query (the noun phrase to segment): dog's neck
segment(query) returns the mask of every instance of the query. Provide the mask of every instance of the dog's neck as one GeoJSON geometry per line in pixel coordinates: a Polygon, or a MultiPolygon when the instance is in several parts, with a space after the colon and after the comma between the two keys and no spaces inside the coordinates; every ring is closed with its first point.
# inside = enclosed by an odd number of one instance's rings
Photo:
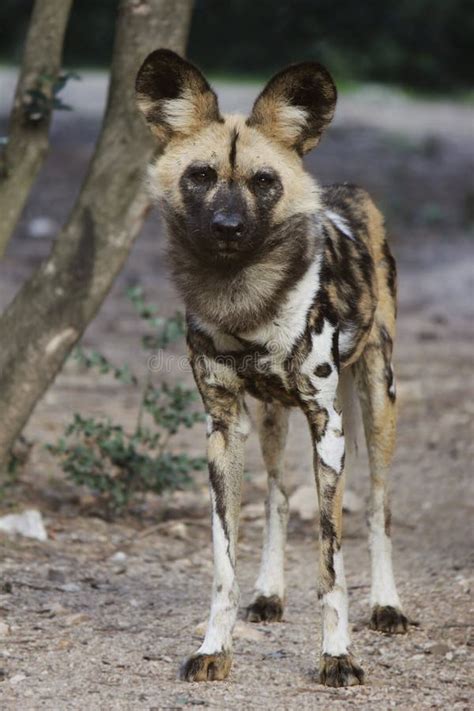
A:
{"type": "Polygon", "coordinates": [[[287,293],[298,284],[321,249],[322,241],[318,219],[311,215],[302,214],[293,216],[278,228],[279,232],[274,247],[239,267],[230,265],[226,268],[207,263],[185,248],[175,233],[176,226],[169,225],[169,257],[175,282],[184,300],[187,312],[224,333],[236,335],[252,331],[275,317],[287,293]]]}

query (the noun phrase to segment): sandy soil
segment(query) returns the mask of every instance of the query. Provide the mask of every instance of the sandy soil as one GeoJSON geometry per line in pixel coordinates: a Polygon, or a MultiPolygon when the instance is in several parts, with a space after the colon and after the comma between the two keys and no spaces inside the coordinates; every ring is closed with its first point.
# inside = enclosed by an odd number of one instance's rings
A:
{"type": "MultiPolygon", "coordinates": [[[[316,597],[317,522],[303,522],[296,513],[291,516],[287,566],[288,598],[283,623],[272,626],[239,624],[233,669],[227,682],[188,685],[176,680],[178,662],[200,644],[196,627],[206,619],[212,574],[205,474],[198,475],[194,490],[147,501],[141,512],[110,524],[93,515],[78,492],[65,482],[40,443],[56,440],[73,411],[110,414],[127,424],[133,418],[134,391],[89,375],[68,364],[33,416],[26,435],[38,442],[19,482],[5,493],[0,513],[35,505],[45,516],[50,539],[45,543],[1,537],[0,640],[0,709],[28,711],[171,709],[198,706],[220,709],[292,709],[335,708],[468,709],[472,707],[472,483],[474,394],[472,343],[474,150],[465,141],[468,129],[466,109],[447,104],[393,103],[389,112],[386,101],[370,94],[344,98],[345,112],[308,165],[323,181],[354,180],[372,190],[388,214],[400,273],[400,320],[397,359],[400,401],[399,444],[393,470],[394,552],[400,592],[412,624],[406,637],[390,638],[368,630],[369,571],[364,511],[349,512],[345,518],[345,554],[355,649],[369,677],[364,687],[336,690],[320,686],[315,676],[319,638],[319,610],[316,597]]],[[[78,188],[98,129],[98,115],[86,107],[55,124],[53,149],[2,267],[0,303],[4,305],[48,250],[50,239],[32,239],[32,221],[46,215],[54,226],[63,220],[78,188]]],[[[146,371],[146,360],[136,345],[139,327],[123,297],[124,286],[139,280],[166,314],[180,306],[161,266],[161,231],[156,217],[147,225],[124,271],[84,340],[120,362],[127,359],[140,375],[146,371]]],[[[249,441],[239,553],[239,574],[243,606],[248,602],[259,559],[265,478],[256,440],[249,441]]],[[[309,438],[302,420],[295,412],[287,454],[289,491],[312,481],[309,438]]],[[[365,499],[368,486],[365,457],[348,477],[348,487],[365,499]]],[[[203,452],[203,432],[200,426],[177,440],[176,447],[195,453],[203,452]]],[[[237,96],[249,103],[249,88],[225,89],[228,102],[237,96]]],[[[172,375],[190,380],[187,372],[172,375]]]]}

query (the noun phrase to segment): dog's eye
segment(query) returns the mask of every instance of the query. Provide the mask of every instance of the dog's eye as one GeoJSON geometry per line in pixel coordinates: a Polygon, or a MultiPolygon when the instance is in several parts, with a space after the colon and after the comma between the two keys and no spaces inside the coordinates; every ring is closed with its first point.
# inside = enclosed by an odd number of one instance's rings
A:
{"type": "Polygon", "coordinates": [[[204,185],[212,182],[215,180],[216,176],[214,169],[209,166],[202,166],[193,168],[188,172],[188,176],[194,183],[204,185]]]}
{"type": "Polygon", "coordinates": [[[257,173],[253,177],[254,182],[258,187],[263,188],[267,188],[273,185],[275,181],[275,176],[271,173],[267,171],[261,171],[257,173]]]}

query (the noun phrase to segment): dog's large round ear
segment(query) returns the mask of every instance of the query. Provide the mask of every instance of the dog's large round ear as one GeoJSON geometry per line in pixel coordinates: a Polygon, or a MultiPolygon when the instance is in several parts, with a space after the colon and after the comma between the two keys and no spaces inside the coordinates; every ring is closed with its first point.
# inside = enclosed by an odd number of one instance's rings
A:
{"type": "Polygon", "coordinates": [[[170,50],[160,49],[150,54],[145,60],[138,72],[135,85],[137,104],[152,131],[162,145],[166,144],[174,134],[188,136],[213,121],[222,121],[219,111],[217,97],[204,77],[196,67],[170,50]]]}
{"type": "Polygon", "coordinates": [[[336,87],[329,72],[320,64],[315,62],[303,62],[289,67],[276,74],[268,83],[255,102],[247,124],[257,128],[270,138],[281,143],[302,155],[317,145],[325,128],[333,118],[337,97],[336,87]]]}

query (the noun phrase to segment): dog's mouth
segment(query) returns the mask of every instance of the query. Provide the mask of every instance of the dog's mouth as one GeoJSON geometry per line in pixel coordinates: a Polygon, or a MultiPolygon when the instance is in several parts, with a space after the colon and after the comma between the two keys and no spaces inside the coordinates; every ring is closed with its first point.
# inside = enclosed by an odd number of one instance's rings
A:
{"type": "Polygon", "coordinates": [[[218,239],[216,243],[216,251],[219,257],[230,258],[238,256],[248,252],[249,250],[249,245],[242,240],[237,239],[235,240],[222,240],[218,239]]]}

